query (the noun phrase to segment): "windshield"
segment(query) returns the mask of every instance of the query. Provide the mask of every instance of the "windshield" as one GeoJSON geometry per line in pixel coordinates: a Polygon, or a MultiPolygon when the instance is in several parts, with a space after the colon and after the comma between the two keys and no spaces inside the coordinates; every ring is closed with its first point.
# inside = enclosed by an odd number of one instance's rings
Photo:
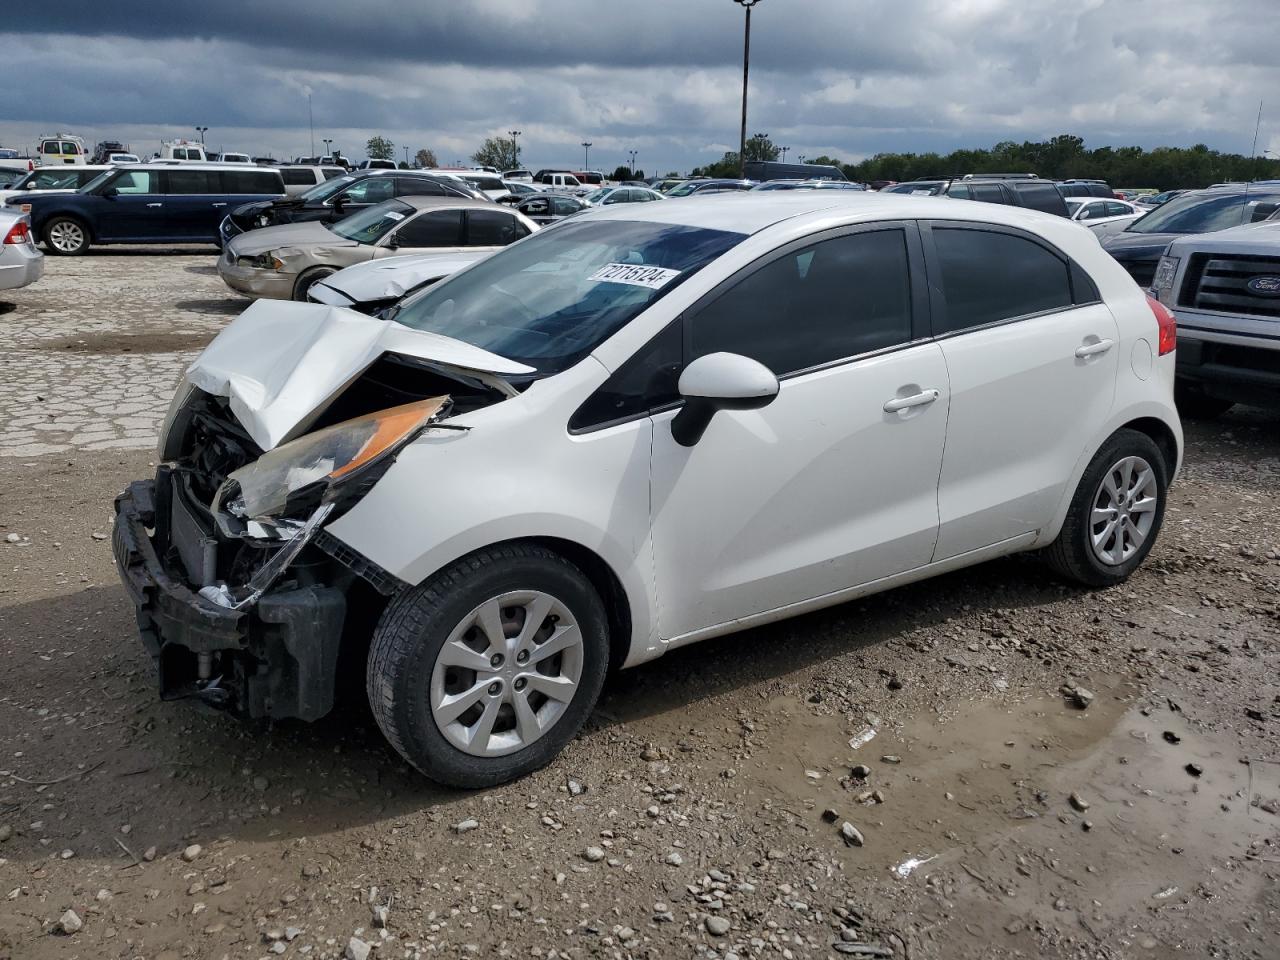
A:
{"type": "Polygon", "coordinates": [[[355,180],[353,176],[337,176],[322,183],[301,194],[300,199],[304,201],[324,201],[355,180]]]}
{"type": "Polygon", "coordinates": [[[1276,196],[1254,193],[1249,194],[1233,192],[1219,195],[1186,194],[1167,201],[1131,224],[1125,231],[1131,233],[1174,233],[1187,234],[1211,232],[1250,222],[1253,209],[1260,202],[1275,202],[1276,196]]]}
{"type": "Polygon", "coordinates": [[[534,367],[544,376],[567,369],[666,293],[745,238],[744,234],[653,222],[573,220],[537,234],[489,258],[405,304],[392,318],[406,326],[447,336],[534,367]]]}
{"type": "Polygon", "coordinates": [[[944,181],[919,181],[917,182],[900,183],[886,189],[882,192],[901,194],[935,196],[941,194],[946,184],[944,181]]]}
{"type": "Polygon", "coordinates": [[[588,203],[593,204],[602,202],[612,192],[612,188],[602,188],[594,191],[582,198],[588,203]]]}
{"type": "Polygon", "coordinates": [[[415,212],[412,207],[400,200],[389,200],[347,217],[331,225],[329,229],[339,236],[364,244],[374,244],[399,223],[415,212]]]}

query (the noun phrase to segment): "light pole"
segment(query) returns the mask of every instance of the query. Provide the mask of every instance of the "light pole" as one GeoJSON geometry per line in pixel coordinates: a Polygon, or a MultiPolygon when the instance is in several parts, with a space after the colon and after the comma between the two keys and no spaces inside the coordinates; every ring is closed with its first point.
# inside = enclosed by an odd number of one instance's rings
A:
{"type": "Polygon", "coordinates": [[[514,166],[518,168],[520,164],[519,156],[520,152],[520,148],[518,142],[518,137],[521,135],[522,131],[518,130],[511,130],[507,132],[512,139],[514,147],[514,166]]]}
{"type": "Polygon", "coordinates": [[[634,149],[628,150],[630,157],[630,171],[633,180],[635,178],[636,170],[636,159],[638,151],[634,149]]]}
{"type": "Polygon", "coordinates": [[[316,152],[314,146],[315,142],[314,131],[314,123],[312,105],[312,94],[308,90],[308,108],[310,135],[310,154],[314,156],[316,152]]]}
{"type": "Polygon", "coordinates": [[[580,144],[584,147],[584,172],[589,170],[589,150],[593,143],[584,141],[580,144]]]}
{"type": "Polygon", "coordinates": [[[745,9],[742,105],[740,136],[740,176],[745,179],[745,154],[747,119],[747,102],[749,67],[750,26],[752,9],[761,0],[733,0],[745,9]]]}
{"type": "Polygon", "coordinates": [[[780,149],[782,157],[782,162],[786,163],[787,154],[790,148],[787,146],[781,146],[780,149]]]}
{"type": "Polygon", "coordinates": [[[196,126],[195,129],[199,135],[201,144],[204,145],[205,141],[205,134],[209,128],[206,126],[196,126]]]}

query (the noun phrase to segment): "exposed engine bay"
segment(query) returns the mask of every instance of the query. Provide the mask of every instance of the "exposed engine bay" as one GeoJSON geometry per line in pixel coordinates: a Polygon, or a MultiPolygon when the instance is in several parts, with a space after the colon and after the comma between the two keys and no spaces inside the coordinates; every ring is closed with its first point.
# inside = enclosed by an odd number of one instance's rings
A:
{"type": "Polygon", "coordinates": [[[159,668],[162,698],[193,697],[253,717],[317,719],[332,707],[340,654],[360,655],[388,598],[406,585],[326,532],[323,527],[359,501],[393,464],[399,451],[425,430],[467,430],[449,423],[453,417],[505,400],[515,389],[488,376],[417,357],[384,352],[319,409],[308,414],[306,432],[265,450],[236,415],[231,398],[190,386],[170,416],[163,446],[167,457],[153,480],[134,483],[118,499],[115,550],[121,573],[137,607],[140,633],[159,668]]]}

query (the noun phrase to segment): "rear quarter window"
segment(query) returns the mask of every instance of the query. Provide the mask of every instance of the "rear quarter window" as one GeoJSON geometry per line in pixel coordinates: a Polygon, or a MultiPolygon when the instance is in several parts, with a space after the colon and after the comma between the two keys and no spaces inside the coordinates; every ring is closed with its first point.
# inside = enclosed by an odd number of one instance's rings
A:
{"type": "Polygon", "coordinates": [[[1049,184],[1025,183],[1015,183],[1011,185],[1021,199],[1023,206],[1049,213],[1063,215],[1067,213],[1064,200],[1055,185],[1049,184]]]}
{"type": "Polygon", "coordinates": [[[310,185],[316,182],[315,176],[313,171],[307,169],[289,168],[285,168],[280,171],[283,181],[287,185],[310,185]]]}
{"type": "Polygon", "coordinates": [[[283,184],[279,171],[255,170],[227,170],[221,172],[223,191],[229,194],[262,195],[278,195],[284,193],[283,184]]]}

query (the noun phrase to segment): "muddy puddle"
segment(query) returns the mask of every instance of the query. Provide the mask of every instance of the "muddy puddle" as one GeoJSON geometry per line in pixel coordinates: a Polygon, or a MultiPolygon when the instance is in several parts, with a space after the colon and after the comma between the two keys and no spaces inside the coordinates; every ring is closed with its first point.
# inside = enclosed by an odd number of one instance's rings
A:
{"type": "Polygon", "coordinates": [[[790,811],[841,850],[845,871],[853,877],[914,886],[967,913],[966,931],[1006,943],[1025,930],[1029,947],[1036,931],[1076,923],[1089,937],[1122,925],[1142,952],[1175,946],[1158,916],[1181,911],[1189,900],[1256,899],[1261,893],[1235,869],[1250,856],[1274,857],[1280,818],[1271,813],[1280,795],[1280,765],[1243,761],[1228,739],[1207,734],[1187,720],[1179,708],[1120,681],[1099,689],[1088,709],[1076,709],[1064,697],[970,702],[892,724],[870,715],[851,725],[843,718],[817,715],[793,700],[774,700],[758,721],[766,748],[741,767],[758,801],[790,811]],[[839,829],[847,821],[866,839],[862,847],[843,845],[839,829]],[[861,764],[864,776],[850,775],[861,764]]]}

